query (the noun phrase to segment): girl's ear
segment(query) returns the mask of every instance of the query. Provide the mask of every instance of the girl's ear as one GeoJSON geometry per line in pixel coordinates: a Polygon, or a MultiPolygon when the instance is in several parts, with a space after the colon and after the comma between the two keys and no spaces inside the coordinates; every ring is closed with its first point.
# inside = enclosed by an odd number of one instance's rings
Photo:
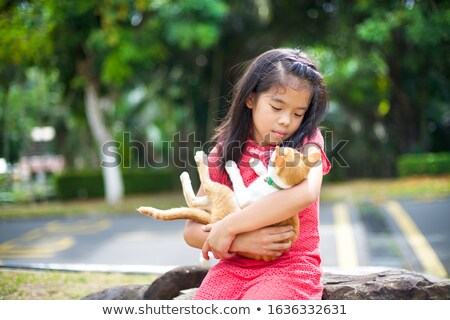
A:
{"type": "Polygon", "coordinates": [[[246,105],[249,109],[252,109],[254,105],[254,93],[252,93],[254,92],[250,93],[245,101],[246,105]]]}

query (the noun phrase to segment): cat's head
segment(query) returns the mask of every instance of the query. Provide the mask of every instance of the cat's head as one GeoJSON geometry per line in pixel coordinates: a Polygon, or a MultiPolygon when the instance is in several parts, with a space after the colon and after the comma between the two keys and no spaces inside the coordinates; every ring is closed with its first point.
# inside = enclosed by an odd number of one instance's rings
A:
{"type": "Polygon", "coordinates": [[[277,146],[272,155],[269,166],[269,170],[272,175],[276,175],[277,179],[285,185],[291,187],[303,181],[307,176],[311,168],[317,164],[321,157],[320,153],[316,152],[306,155],[292,148],[286,147],[281,147],[277,146]]]}

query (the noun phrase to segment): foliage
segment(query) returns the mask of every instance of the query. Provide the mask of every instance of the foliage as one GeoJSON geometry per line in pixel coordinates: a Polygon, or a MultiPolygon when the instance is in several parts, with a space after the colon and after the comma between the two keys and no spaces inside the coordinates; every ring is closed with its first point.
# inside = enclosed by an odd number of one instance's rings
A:
{"type": "Polygon", "coordinates": [[[446,174],[450,173],[450,153],[446,152],[439,153],[432,153],[410,154],[405,154],[399,157],[397,165],[398,174],[401,176],[420,175],[435,175],[446,174]]]}
{"type": "Polygon", "coordinates": [[[48,7],[43,5],[43,1],[38,0],[31,3],[26,1],[17,1],[17,5],[10,3],[0,4],[4,7],[10,8],[1,8],[0,15],[0,29],[2,32],[2,37],[0,37],[0,60],[2,64],[10,64],[18,66],[23,66],[33,62],[42,61],[46,56],[52,52],[52,44],[49,40],[49,35],[55,26],[51,20],[51,14],[48,7]]]}
{"type": "Polygon", "coordinates": [[[448,106],[449,97],[447,88],[450,80],[447,74],[441,70],[447,70],[450,66],[448,51],[450,44],[449,34],[450,26],[450,6],[449,2],[425,1],[387,2],[375,4],[361,0],[355,8],[355,14],[365,16],[364,20],[356,26],[356,33],[360,40],[360,45],[366,47],[365,52],[376,52],[382,57],[388,69],[390,95],[389,100],[391,106],[384,120],[391,141],[395,147],[394,151],[398,154],[410,152],[424,152],[430,150],[436,151],[441,139],[449,138],[450,132],[449,123],[429,116],[443,103],[448,106]]]}
{"type": "Polygon", "coordinates": [[[348,162],[348,167],[335,166],[330,175],[340,179],[354,177],[387,177],[395,175],[397,159],[401,154],[408,153],[450,151],[450,119],[448,87],[450,83],[447,73],[441,71],[449,69],[450,60],[448,55],[450,22],[450,7],[448,3],[432,1],[381,2],[361,1],[350,3],[339,1],[338,8],[339,14],[334,16],[335,32],[331,33],[321,55],[321,60],[330,72],[326,71],[332,102],[332,106],[325,123],[333,132],[335,140],[347,140],[348,143],[342,151],[343,158],[348,162]],[[349,23],[355,27],[349,29],[349,23]]]}
{"type": "Polygon", "coordinates": [[[14,81],[9,84],[9,90],[5,94],[4,102],[8,105],[8,109],[0,110],[0,117],[4,119],[10,119],[5,124],[7,131],[8,142],[12,150],[9,160],[17,162],[19,153],[32,154],[38,152],[43,152],[38,150],[44,148],[47,153],[54,153],[56,147],[51,145],[39,146],[33,143],[30,133],[32,128],[40,126],[70,126],[70,120],[69,111],[64,105],[62,99],[63,90],[59,78],[59,74],[57,70],[53,69],[46,72],[36,67],[26,69],[24,77],[21,81],[14,81]]]}
{"type": "Polygon", "coordinates": [[[67,172],[57,176],[55,181],[56,187],[56,192],[58,199],[64,200],[77,198],[81,199],[94,198],[98,198],[104,196],[104,187],[101,172],[97,170],[75,172],[67,172]]]}
{"type": "Polygon", "coordinates": [[[129,170],[125,170],[124,173],[125,192],[127,195],[144,193],[156,193],[164,191],[168,191],[178,189],[180,185],[178,176],[173,170],[155,169],[151,170],[147,169],[133,169],[129,170]]]}
{"type": "MultiPolygon", "coordinates": [[[[176,133],[187,142],[190,132],[195,132],[195,140],[203,144],[208,138],[228,107],[229,94],[244,62],[266,49],[281,46],[299,46],[308,51],[317,59],[330,89],[331,105],[324,125],[333,135],[334,142],[349,140],[341,154],[349,166],[335,165],[328,179],[344,179],[356,177],[387,177],[395,175],[397,158],[406,153],[449,151],[450,147],[449,77],[450,61],[449,57],[450,3],[442,1],[286,1],[262,0],[239,1],[177,0],[124,0],[78,1],[39,0],[35,1],[11,1],[0,5],[0,99],[1,155],[16,161],[20,152],[27,152],[26,134],[30,126],[48,124],[56,127],[59,141],[55,146],[56,152],[64,154],[70,167],[98,167],[98,154],[88,130],[83,89],[88,81],[96,81],[100,98],[110,97],[113,102],[102,110],[106,126],[114,140],[123,141],[123,132],[130,132],[131,142],[139,143],[145,148],[136,153],[124,143],[119,147],[126,167],[142,166],[140,157],[144,151],[149,161],[166,157],[163,143],[173,142],[176,133]],[[45,85],[30,82],[30,72],[47,72],[38,79],[45,85]],[[153,143],[152,150],[147,150],[148,142],[153,143]],[[41,101],[50,101],[48,109],[41,101]],[[48,96],[43,95],[42,90],[49,90],[48,96]],[[89,67],[81,71],[83,63],[89,67]]],[[[175,158],[192,157],[191,153],[175,150],[175,158]]],[[[185,142],[191,150],[193,143],[185,142]]]]}
{"type": "Polygon", "coordinates": [[[25,76],[27,67],[37,63],[44,63],[52,50],[52,45],[48,38],[53,29],[53,24],[49,17],[50,13],[45,7],[41,6],[42,2],[38,0],[32,3],[25,1],[6,1],[0,2],[0,126],[0,155],[9,161],[17,161],[19,151],[27,147],[27,134],[23,139],[19,136],[23,134],[22,129],[27,128],[22,124],[29,121],[27,112],[23,110],[12,109],[9,105],[9,92],[11,85],[20,86],[25,76]]]}

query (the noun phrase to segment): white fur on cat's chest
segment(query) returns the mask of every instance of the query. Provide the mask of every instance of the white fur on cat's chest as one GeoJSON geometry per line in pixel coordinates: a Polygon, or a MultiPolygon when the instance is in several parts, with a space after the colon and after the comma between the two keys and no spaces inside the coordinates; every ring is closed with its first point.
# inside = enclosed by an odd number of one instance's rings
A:
{"type": "Polygon", "coordinates": [[[251,159],[250,164],[251,168],[260,176],[252,182],[248,187],[245,187],[239,169],[234,161],[228,161],[226,164],[226,170],[229,176],[233,186],[233,190],[240,208],[244,208],[250,204],[273,192],[277,191],[277,189],[267,183],[265,180],[268,176],[272,179],[276,179],[274,176],[275,171],[273,167],[265,168],[263,164],[255,159],[251,159]]]}

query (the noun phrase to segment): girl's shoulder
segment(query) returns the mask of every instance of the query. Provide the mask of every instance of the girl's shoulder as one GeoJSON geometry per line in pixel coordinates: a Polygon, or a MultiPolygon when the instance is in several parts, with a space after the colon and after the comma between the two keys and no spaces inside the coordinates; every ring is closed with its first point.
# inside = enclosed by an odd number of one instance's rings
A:
{"type": "Polygon", "coordinates": [[[321,154],[322,163],[323,175],[326,175],[331,169],[331,163],[326,155],[325,150],[325,142],[322,134],[320,129],[318,128],[317,127],[315,131],[310,138],[306,138],[303,145],[312,144],[314,144],[318,146],[320,150],[321,154]]]}
{"type": "Polygon", "coordinates": [[[319,128],[315,128],[317,129],[315,130],[310,138],[306,138],[304,142],[304,145],[311,143],[317,144],[321,149],[324,149],[326,147],[324,146],[325,142],[323,136],[320,129],[319,128]]]}
{"type": "Polygon", "coordinates": [[[209,153],[208,156],[208,165],[210,177],[212,181],[221,183],[229,186],[231,185],[228,176],[223,168],[222,145],[218,142],[209,153]]]}

